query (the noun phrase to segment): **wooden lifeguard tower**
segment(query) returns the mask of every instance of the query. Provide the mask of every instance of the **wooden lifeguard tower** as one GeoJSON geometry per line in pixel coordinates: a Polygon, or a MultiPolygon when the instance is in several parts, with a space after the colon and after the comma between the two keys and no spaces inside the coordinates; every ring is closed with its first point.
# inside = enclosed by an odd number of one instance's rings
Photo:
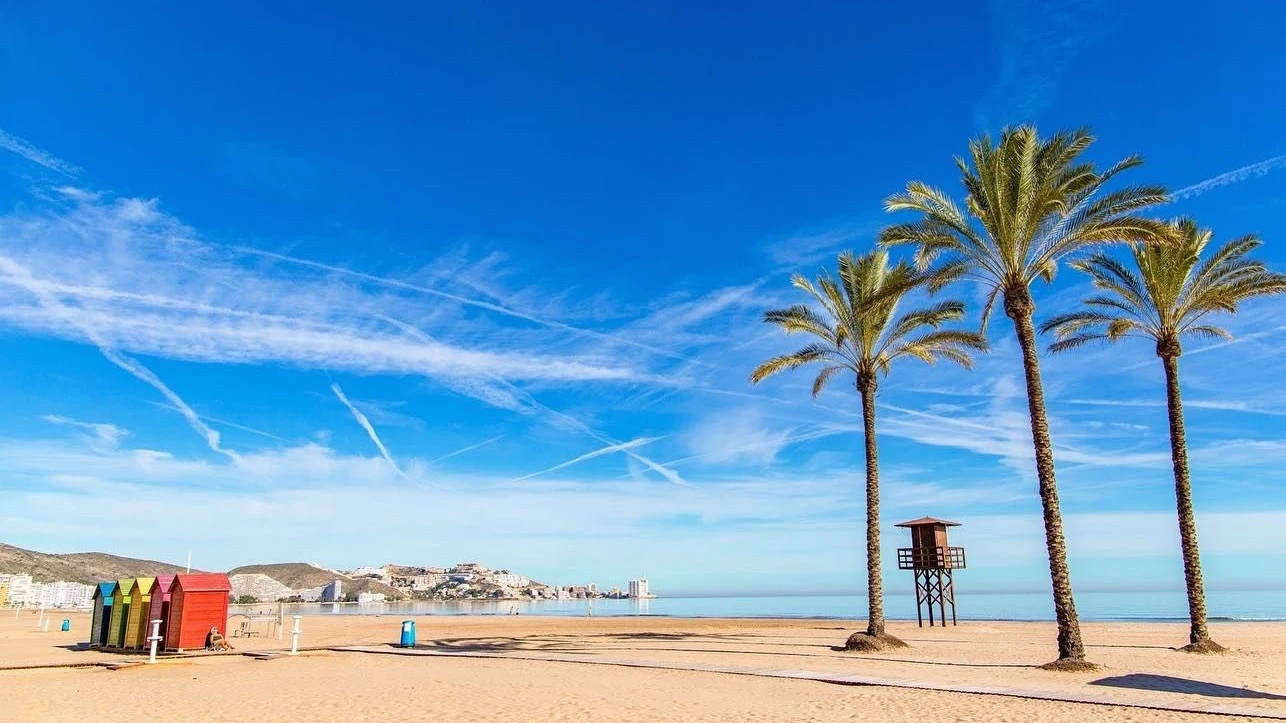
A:
{"type": "Polygon", "coordinates": [[[946,608],[950,606],[953,625],[957,624],[953,577],[953,570],[966,568],[965,554],[963,547],[951,547],[948,542],[947,528],[960,525],[955,522],[928,517],[897,523],[897,527],[909,528],[911,533],[911,548],[898,548],[898,567],[902,570],[913,570],[915,577],[918,623],[923,626],[923,610],[927,610],[930,627],[934,626],[934,605],[938,606],[938,617],[945,628],[946,608]]]}

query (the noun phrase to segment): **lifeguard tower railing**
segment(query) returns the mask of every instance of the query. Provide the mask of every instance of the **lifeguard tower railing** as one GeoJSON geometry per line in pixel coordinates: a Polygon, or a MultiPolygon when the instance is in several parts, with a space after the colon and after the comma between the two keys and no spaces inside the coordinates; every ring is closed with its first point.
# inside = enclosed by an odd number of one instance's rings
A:
{"type": "Polygon", "coordinates": [[[898,567],[902,570],[943,570],[962,569],[966,568],[965,550],[961,547],[912,547],[912,548],[898,548],[898,567]]]}

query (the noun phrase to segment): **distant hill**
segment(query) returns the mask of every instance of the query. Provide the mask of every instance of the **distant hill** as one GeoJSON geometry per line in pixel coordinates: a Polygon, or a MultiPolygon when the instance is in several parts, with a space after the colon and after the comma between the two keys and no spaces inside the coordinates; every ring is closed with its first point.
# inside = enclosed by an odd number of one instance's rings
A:
{"type": "Polygon", "coordinates": [[[102,581],[128,577],[181,573],[185,571],[185,567],[156,561],[130,558],[95,552],[59,554],[49,554],[24,549],[0,543],[0,573],[29,573],[35,581],[52,582],[61,580],[91,584],[102,581]]]}
{"type": "Polygon", "coordinates": [[[349,578],[307,563],[295,562],[251,565],[238,567],[228,571],[229,576],[243,574],[264,574],[291,589],[305,589],[322,586],[336,579],[347,581],[349,578]]]}
{"type": "Polygon", "coordinates": [[[397,590],[376,580],[368,578],[355,578],[318,567],[307,563],[296,562],[253,565],[239,567],[229,571],[230,576],[239,575],[258,574],[266,576],[291,589],[302,590],[323,586],[337,579],[341,580],[342,592],[345,596],[368,592],[382,593],[391,598],[399,598],[403,595],[397,590]]]}

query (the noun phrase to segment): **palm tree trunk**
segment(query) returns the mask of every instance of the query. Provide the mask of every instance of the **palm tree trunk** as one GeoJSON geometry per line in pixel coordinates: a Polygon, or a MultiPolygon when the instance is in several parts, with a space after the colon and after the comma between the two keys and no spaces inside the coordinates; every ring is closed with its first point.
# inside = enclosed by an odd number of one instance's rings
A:
{"type": "Polygon", "coordinates": [[[1178,353],[1161,354],[1165,371],[1171,444],[1178,518],[1190,618],[1190,645],[1203,648],[1216,647],[1210,637],[1207,625],[1207,614],[1188,464],[1178,365],[1178,353]]]}
{"type": "Polygon", "coordinates": [[[883,604],[879,515],[879,488],[878,455],[875,421],[876,416],[875,399],[877,384],[874,376],[859,376],[858,385],[862,403],[865,443],[866,475],[866,530],[868,595],[869,605],[867,634],[871,636],[885,636],[885,622],[883,604]]]}
{"type": "Polygon", "coordinates": [[[1035,306],[1025,288],[1005,295],[1004,299],[1006,314],[1012,321],[1022,352],[1031,427],[1049,562],[1058,635],[1059,660],[1053,665],[1084,663],[1085,655],[1071,584],[1056,480],[1054,459],[1039,367],[1036,337],[1032,318],[1035,306]]]}

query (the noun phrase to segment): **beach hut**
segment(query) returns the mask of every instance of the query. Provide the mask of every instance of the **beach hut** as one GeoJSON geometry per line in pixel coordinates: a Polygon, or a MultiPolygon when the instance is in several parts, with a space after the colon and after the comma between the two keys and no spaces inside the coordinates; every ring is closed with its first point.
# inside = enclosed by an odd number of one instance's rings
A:
{"type": "Polygon", "coordinates": [[[89,643],[90,647],[102,647],[106,645],[114,606],[114,596],[117,583],[112,581],[98,583],[93,594],[93,611],[89,643]]]}
{"type": "Polygon", "coordinates": [[[226,574],[201,573],[197,574],[176,574],[170,588],[170,613],[165,636],[165,649],[178,651],[204,648],[210,629],[215,628],[222,634],[226,635],[229,596],[231,592],[230,582],[226,574]]]}
{"type": "Polygon", "coordinates": [[[123,648],[139,649],[145,647],[144,638],[148,636],[147,625],[147,616],[150,610],[151,591],[155,578],[151,577],[137,577],[131,594],[131,605],[124,635],[123,648]]]}
{"type": "Polygon", "coordinates": [[[135,578],[124,578],[117,580],[114,598],[114,611],[112,617],[105,647],[122,648],[124,639],[125,628],[129,613],[131,598],[130,594],[134,589],[135,578]]]}
{"type": "Polygon", "coordinates": [[[154,578],[149,594],[150,599],[148,612],[146,618],[143,622],[145,629],[143,636],[143,647],[148,647],[147,637],[151,636],[151,620],[161,620],[160,632],[161,636],[165,636],[169,615],[171,596],[171,587],[174,577],[171,573],[171,575],[160,575],[154,578]]]}

